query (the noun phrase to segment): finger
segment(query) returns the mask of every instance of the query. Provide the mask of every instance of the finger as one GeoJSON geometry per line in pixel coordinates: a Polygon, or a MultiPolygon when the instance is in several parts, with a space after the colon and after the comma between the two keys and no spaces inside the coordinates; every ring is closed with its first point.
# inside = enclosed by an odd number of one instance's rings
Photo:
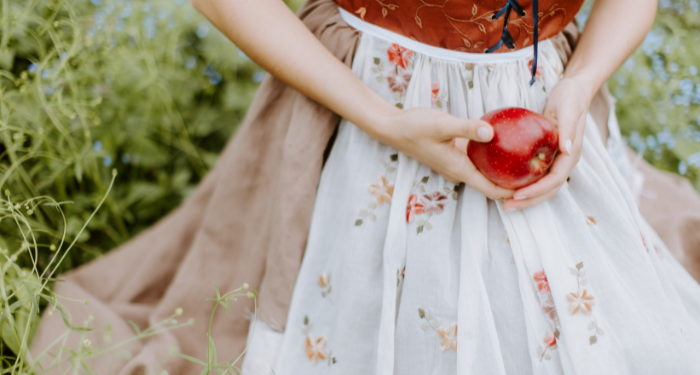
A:
{"type": "Polygon", "coordinates": [[[439,135],[445,140],[456,138],[465,138],[480,142],[489,142],[493,137],[494,132],[492,126],[487,122],[480,120],[470,120],[460,119],[451,115],[446,121],[441,120],[440,122],[439,135]]]}
{"type": "Polygon", "coordinates": [[[525,200],[529,198],[534,198],[546,194],[551,191],[560,187],[566,180],[571,171],[575,165],[575,158],[572,156],[559,154],[555,159],[554,163],[550,169],[549,173],[533,184],[515,191],[514,196],[516,200],[525,200]]]}
{"type": "Polygon", "coordinates": [[[507,189],[496,185],[485,177],[482,173],[477,170],[475,170],[469,177],[465,183],[483,194],[490,199],[495,200],[502,200],[511,199],[513,196],[514,190],[507,189]]]}
{"type": "Polygon", "coordinates": [[[468,157],[463,153],[459,153],[459,151],[455,151],[455,155],[459,158],[459,162],[453,164],[448,173],[453,178],[465,183],[483,194],[493,200],[502,200],[512,198],[514,190],[506,189],[495,184],[489,180],[476,168],[468,157]]]}
{"type": "Polygon", "coordinates": [[[556,188],[549,191],[545,194],[535,197],[523,200],[508,199],[503,206],[504,211],[509,212],[517,210],[521,210],[530,207],[534,206],[550,199],[556,196],[561,188],[561,186],[556,188]]]}
{"type": "Polygon", "coordinates": [[[585,125],[585,119],[586,113],[585,112],[578,114],[578,117],[573,117],[565,116],[565,118],[560,117],[559,130],[559,150],[566,155],[571,155],[573,146],[577,140],[577,129],[585,125]]]}

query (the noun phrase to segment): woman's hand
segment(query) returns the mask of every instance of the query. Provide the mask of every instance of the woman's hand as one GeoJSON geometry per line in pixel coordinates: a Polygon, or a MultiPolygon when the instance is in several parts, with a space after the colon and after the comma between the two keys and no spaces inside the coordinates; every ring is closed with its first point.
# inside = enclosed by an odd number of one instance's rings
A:
{"type": "Polygon", "coordinates": [[[556,156],[553,164],[548,174],[534,184],[518,190],[514,194],[514,198],[505,202],[503,208],[507,210],[521,209],[536,205],[555,196],[566,181],[571,171],[579,161],[583,142],[583,134],[585,127],[587,114],[592,98],[589,88],[572,78],[565,78],[556,84],[549,96],[544,115],[558,128],[560,153],[556,156]]]}
{"type": "Polygon", "coordinates": [[[491,199],[501,200],[513,197],[513,190],[506,189],[496,185],[484,177],[473,164],[466,154],[467,143],[471,141],[488,142],[493,138],[493,128],[486,122],[479,120],[464,120],[441,111],[427,108],[416,108],[407,110],[399,110],[391,114],[387,120],[383,136],[379,136],[380,141],[417,160],[453,183],[463,182],[472,187],[491,199]]]}
{"type": "Polygon", "coordinates": [[[657,0],[595,0],[584,31],[565,70],[565,78],[556,85],[550,94],[544,114],[559,127],[561,153],[556,159],[548,175],[534,184],[516,191],[513,199],[506,201],[503,206],[505,210],[521,209],[535,205],[555,196],[580,158],[587,111],[594,94],[641,42],[651,27],[657,6],[657,0]]]}

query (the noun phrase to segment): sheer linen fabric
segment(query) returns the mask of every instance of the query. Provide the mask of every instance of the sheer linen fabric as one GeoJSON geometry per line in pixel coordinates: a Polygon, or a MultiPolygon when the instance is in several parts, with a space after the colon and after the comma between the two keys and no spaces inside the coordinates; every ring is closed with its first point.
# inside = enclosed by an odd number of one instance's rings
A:
{"type": "MultiPolygon", "coordinates": [[[[592,373],[628,374],[693,373],[700,371],[692,353],[700,351],[698,322],[700,293],[697,283],[685,273],[639,215],[627,181],[609,155],[589,115],[581,160],[556,198],[522,211],[504,212],[501,205],[469,187],[453,185],[420,163],[373,139],[351,123],[342,119],[333,149],[321,176],[306,250],[292,299],[285,332],[257,340],[273,332],[261,324],[244,363],[244,374],[269,373],[274,364],[274,374],[559,374],[592,373]]],[[[442,59],[404,48],[388,40],[363,33],[352,66],[354,73],[391,103],[404,108],[435,107],[462,118],[478,118],[492,109],[518,105],[542,113],[549,93],[562,74],[562,62],[550,42],[542,42],[536,85],[529,87],[531,55],[524,51],[494,56],[490,63],[481,55],[464,54],[462,61],[442,59]]]]}

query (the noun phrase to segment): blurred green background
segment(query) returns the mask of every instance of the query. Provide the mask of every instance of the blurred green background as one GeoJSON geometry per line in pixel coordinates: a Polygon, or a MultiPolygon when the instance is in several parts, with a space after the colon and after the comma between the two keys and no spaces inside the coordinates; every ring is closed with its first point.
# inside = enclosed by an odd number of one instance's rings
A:
{"type": "MultiPolygon", "coordinates": [[[[113,191],[61,266],[60,272],[76,267],[127,241],[181,203],[216,163],[218,155],[242,119],[264,73],[192,8],[187,0],[0,0],[0,190],[10,206],[31,197],[49,196],[61,202],[66,215],[65,225],[56,210],[43,205],[17,204],[38,232],[39,269],[53,256],[64,227],[71,242],[107,189],[113,167],[119,172],[113,191]]],[[[618,100],[617,111],[622,129],[628,143],[655,166],[688,177],[697,189],[700,185],[700,51],[696,46],[700,40],[700,6],[698,1],[662,0],[655,26],[636,53],[618,71],[610,81],[610,90],[618,100]]],[[[0,222],[0,248],[18,249],[24,240],[11,217],[5,215],[0,222]]],[[[28,256],[17,260],[24,268],[31,265],[28,256]]],[[[288,4],[295,9],[302,0],[292,0],[288,4]]],[[[580,24],[585,24],[586,10],[579,15],[580,24]]]]}

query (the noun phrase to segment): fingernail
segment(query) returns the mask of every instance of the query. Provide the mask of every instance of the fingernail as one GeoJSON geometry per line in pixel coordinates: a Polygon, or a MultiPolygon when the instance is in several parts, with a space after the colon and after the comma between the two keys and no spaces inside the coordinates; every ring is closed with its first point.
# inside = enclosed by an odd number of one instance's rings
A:
{"type": "Polygon", "coordinates": [[[514,200],[523,200],[527,198],[526,196],[517,196],[519,197],[514,197],[514,200]]]}
{"type": "Polygon", "coordinates": [[[507,209],[506,208],[505,212],[512,212],[518,210],[514,207],[511,207],[507,209]]]}
{"type": "Polygon", "coordinates": [[[489,140],[491,135],[489,129],[486,127],[479,127],[477,131],[477,135],[483,140],[489,140]]]}
{"type": "Polygon", "coordinates": [[[565,142],[565,148],[568,154],[571,154],[572,142],[571,140],[567,139],[565,142]]]}

